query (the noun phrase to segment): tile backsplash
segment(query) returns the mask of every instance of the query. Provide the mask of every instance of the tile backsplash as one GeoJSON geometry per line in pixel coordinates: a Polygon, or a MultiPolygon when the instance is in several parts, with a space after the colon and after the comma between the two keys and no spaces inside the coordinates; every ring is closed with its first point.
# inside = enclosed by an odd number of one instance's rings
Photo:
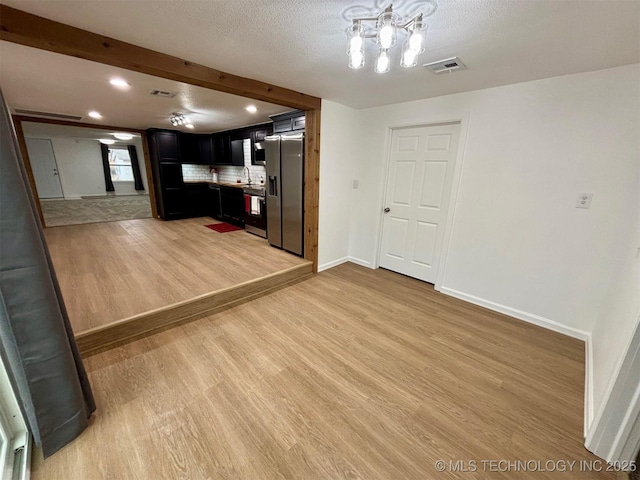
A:
{"type": "Polygon", "coordinates": [[[210,167],[207,165],[182,164],[182,168],[183,180],[188,181],[198,181],[211,180],[213,175],[210,172],[210,167]]]}
{"type": "MultiPolygon", "coordinates": [[[[266,181],[266,171],[264,166],[258,165],[251,165],[251,143],[249,139],[244,139],[243,149],[245,166],[249,168],[252,183],[259,184],[261,179],[266,181]]],[[[246,173],[243,167],[237,166],[217,166],[218,172],[218,181],[222,183],[236,183],[239,178],[243,184],[247,182],[246,173]]],[[[211,180],[212,176],[209,165],[202,165],[182,164],[183,179],[186,181],[194,181],[211,180]]]]}

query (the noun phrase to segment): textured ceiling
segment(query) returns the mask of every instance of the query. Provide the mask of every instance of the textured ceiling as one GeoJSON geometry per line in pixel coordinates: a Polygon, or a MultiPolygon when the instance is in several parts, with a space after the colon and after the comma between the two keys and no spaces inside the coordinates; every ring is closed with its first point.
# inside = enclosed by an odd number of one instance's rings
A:
{"type": "Polygon", "coordinates": [[[8,104],[14,113],[16,108],[81,116],[84,123],[101,124],[140,129],[155,127],[172,128],[169,122],[170,113],[178,112],[187,116],[194,126],[194,130],[180,129],[189,132],[212,132],[269,121],[269,115],[285,112],[292,109],[284,107],[151,76],[72,57],[2,41],[0,45],[0,84],[8,104]],[[112,87],[108,81],[113,77],[123,78],[130,84],[130,88],[123,90],[112,87]],[[178,93],[174,98],[155,97],[148,94],[153,88],[178,93]],[[97,121],[86,115],[91,109],[100,112],[104,118],[97,121]],[[258,107],[258,112],[253,115],[244,109],[250,104],[258,107]]]}
{"type": "MultiPolygon", "coordinates": [[[[436,10],[428,19],[427,50],[419,59],[420,64],[458,55],[469,69],[438,77],[421,67],[401,70],[397,53],[392,56],[393,70],[385,75],[374,74],[370,56],[365,70],[353,71],[347,68],[345,27],[349,26],[343,14],[357,6],[361,10],[390,3],[379,0],[206,0],[175,1],[147,0],[98,0],[81,2],[70,0],[0,0],[5,4],[45,17],[236,74],[264,81],[359,108],[392,103],[640,62],[640,1],[633,0],[440,0],[436,10]]],[[[405,12],[417,10],[416,1],[397,0],[393,3],[405,12]]]]}

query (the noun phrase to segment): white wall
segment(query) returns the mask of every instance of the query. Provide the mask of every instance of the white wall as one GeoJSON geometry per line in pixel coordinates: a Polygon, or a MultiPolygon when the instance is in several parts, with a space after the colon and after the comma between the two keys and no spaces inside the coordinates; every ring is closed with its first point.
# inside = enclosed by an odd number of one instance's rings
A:
{"type": "Polygon", "coordinates": [[[359,116],[357,110],[323,99],[322,106],[320,155],[320,189],[319,212],[319,271],[329,268],[347,260],[349,253],[350,209],[352,202],[352,184],[354,163],[357,156],[357,137],[359,116]]]}
{"type": "MultiPolygon", "coordinates": [[[[60,178],[65,199],[77,199],[83,196],[106,195],[100,145],[96,139],[77,138],[58,136],[28,135],[29,137],[50,138],[58,166],[60,178]]],[[[145,190],[140,193],[148,193],[148,187],[142,145],[140,137],[135,137],[125,143],[135,145],[145,190]]],[[[127,195],[136,194],[133,182],[114,182],[116,195],[127,195]]]]}
{"type": "Polygon", "coordinates": [[[462,171],[442,290],[584,339],[593,331],[593,409],[600,408],[606,387],[638,316],[638,261],[635,250],[640,246],[638,192],[640,112],[640,67],[636,65],[572,75],[358,111],[360,129],[355,172],[361,188],[352,191],[349,256],[358,263],[375,267],[379,238],[389,127],[463,119],[462,171]],[[573,207],[580,192],[595,193],[589,211],[573,207]]]}
{"type": "MultiPolygon", "coordinates": [[[[630,175],[629,182],[622,182],[618,185],[621,197],[627,200],[614,214],[614,218],[628,221],[615,221],[617,245],[615,253],[607,257],[611,264],[610,277],[601,280],[605,294],[591,338],[592,392],[593,397],[591,401],[593,408],[589,413],[590,419],[601,417],[603,407],[611,391],[626,350],[632,337],[632,333],[640,321],[640,227],[638,219],[640,215],[640,157],[636,161],[635,175],[630,175]]],[[[630,133],[638,135],[638,130],[630,133]]]]}

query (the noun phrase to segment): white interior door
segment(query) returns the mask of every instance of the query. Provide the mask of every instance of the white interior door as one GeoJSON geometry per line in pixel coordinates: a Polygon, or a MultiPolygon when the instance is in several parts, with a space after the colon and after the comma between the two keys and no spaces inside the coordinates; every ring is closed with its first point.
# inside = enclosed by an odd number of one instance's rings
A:
{"type": "Polygon", "coordinates": [[[389,172],[386,189],[386,199],[380,259],[380,266],[430,283],[435,283],[439,264],[447,211],[452,183],[460,129],[460,124],[443,125],[398,129],[393,131],[390,158],[389,172]]]}
{"type": "Polygon", "coordinates": [[[39,198],[43,199],[56,198],[62,198],[63,194],[57,165],[51,141],[48,139],[26,138],[27,149],[35,180],[39,198]]]}

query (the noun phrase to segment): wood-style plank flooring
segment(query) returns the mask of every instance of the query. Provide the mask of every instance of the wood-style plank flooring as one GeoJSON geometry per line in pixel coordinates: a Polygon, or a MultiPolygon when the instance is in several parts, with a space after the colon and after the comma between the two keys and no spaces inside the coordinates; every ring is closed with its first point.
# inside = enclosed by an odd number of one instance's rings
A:
{"type": "Polygon", "coordinates": [[[581,342],[437,293],[430,285],[383,270],[374,271],[348,263],[244,305],[86,359],[98,406],[91,426],[80,438],[43,463],[36,451],[33,475],[34,480],[68,479],[306,479],[426,480],[438,478],[483,479],[585,479],[616,478],[612,473],[546,472],[484,472],[481,460],[596,460],[582,445],[584,352],[581,342]],[[477,472],[437,472],[433,463],[438,461],[478,461],[477,472]]]}
{"type": "Polygon", "coordinates": [[[76,334],[145,312],[190,299],[194,297],[268,275],[307,262],[303,259],[269,246],[266,240],[243,231],[218,233],[203,226],[220,222],[207,217],[167,222],[154,219],[147,219],[47,228],[45,234],[73,329],[76,334]]]}

